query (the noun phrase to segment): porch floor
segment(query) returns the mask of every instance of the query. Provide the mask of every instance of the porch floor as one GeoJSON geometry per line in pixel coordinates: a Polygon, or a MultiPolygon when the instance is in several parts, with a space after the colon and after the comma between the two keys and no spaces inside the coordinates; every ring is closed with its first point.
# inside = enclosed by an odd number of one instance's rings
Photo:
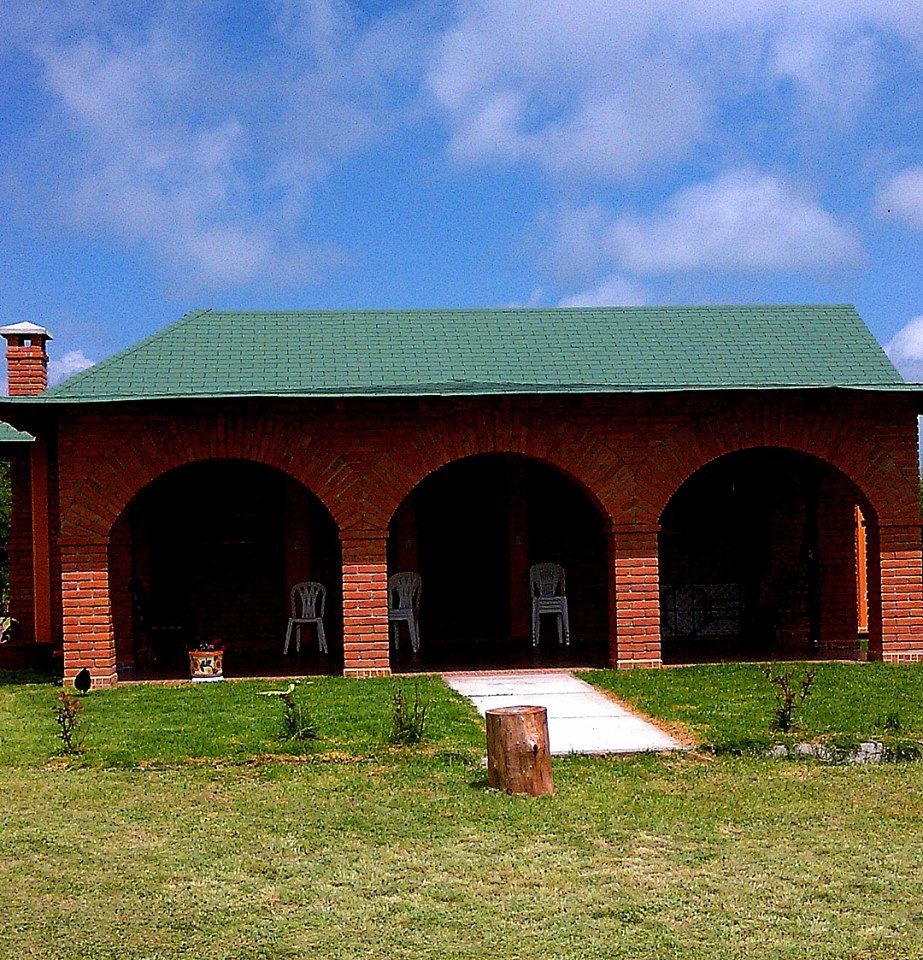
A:
{"type": "Polygon", "coordinates": [[[430,642],[423,636],[419,653],[413,654],[407,641],[402,638],[399,650],[391,649],[391,666],[394,673],[442,672],[469,671],[604,668],[609,664],[608,647],[603,643],[587,643],[576,639],[568,646],[560,645],[555,637],[543,635],[538,648],[533,647],[530,638],[472,638],[450,641],[440,639],[430,642]]]}
{"type": "MultiPolygon", "coordinates": [[[[342,658],[335,656],[320,656],[315,649],[306,654],[303,646],[301,654],[291,653],[285,657],[281,651],[271,653],[263,652],[248,654],[244,652],[233,651],[233,655],[226,654],[224,665],[225,677],[236,679],[245,679],[335,675],[342,674],[342,658]]],[[[140,681],[189,680],[188,660],[171,659],[164,662],[136,667],[118,666],[118,680],[127,682],[140,681]]]]}

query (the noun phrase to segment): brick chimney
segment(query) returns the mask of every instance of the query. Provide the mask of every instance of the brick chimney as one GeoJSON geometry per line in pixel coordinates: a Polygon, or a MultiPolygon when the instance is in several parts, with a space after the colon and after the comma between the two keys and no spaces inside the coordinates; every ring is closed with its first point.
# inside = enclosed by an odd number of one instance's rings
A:
{"type": "Polygon", "coordinates": [[[47,369],[48,357],[45,344],[53,338],[47,329],[29,322],[20,322],[0,328],[0,333],[7,341],[8,392],[10,396],[33,396],[41,393],[47,388],[47,369]]]}

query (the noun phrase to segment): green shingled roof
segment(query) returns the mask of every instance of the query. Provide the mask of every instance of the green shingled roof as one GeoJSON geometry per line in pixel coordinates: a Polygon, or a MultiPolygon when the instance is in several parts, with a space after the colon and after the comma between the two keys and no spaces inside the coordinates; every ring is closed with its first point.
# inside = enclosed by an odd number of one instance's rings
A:
{"type": "Polygon", "coordinates": [[[275,396],[353,396],[648,391],[726,388],[828,387],[900,389],[903,382],[854,309],[849,306],[713,306],[709,307],[257,312],[198,310],[144,341],[75,376],[42,395],[46,402],[103,401],[166,397],[275,396]]]}
{"type": "Polygon", "coordinates": [[[17,443],[30,442],[34,442],[34,437],[25,431],[21,431],[4,422],[0,421],[0,443],[6,443],[13,442],[17,443]]]}

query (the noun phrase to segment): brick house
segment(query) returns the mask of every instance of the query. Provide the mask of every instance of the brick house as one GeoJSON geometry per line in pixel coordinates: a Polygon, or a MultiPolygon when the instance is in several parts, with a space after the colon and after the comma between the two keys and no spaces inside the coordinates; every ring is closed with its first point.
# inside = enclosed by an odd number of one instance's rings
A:
{"type": "Polygon", "coordinates": [[[3,402],[0,453],[12,464],[11,603],[20,631],[0,656],[61,652],[66,680],[87,666],[97,686],[124,676],[183,676],[185,649],[200,639],[221,638],[231,673],[341,671],[350,676],[385,675],[393,670],[562,663],[632,667],[710,658],[859,655],[859,609],[868,610],[868,657],[894,662],[923,660],[923,592],[917,437],[918,389],[904,383],[851,306],[258,313],[198,311],[96,366],[46,391],[47,330],[25,323],[5,328],[10,394],[3,402]],[[528,567],[545,559],[565,566],[574,642],[562,649],[551,630],[531,649],[528,567]],[[309,641],[297,656],[281,657],[290,586],[307,578],[325,583],[331,653],[324,658],[309,641]],[[389,642],[386,577],[397,570],[416,570],[424,579],[420,655],[389,642]]]}

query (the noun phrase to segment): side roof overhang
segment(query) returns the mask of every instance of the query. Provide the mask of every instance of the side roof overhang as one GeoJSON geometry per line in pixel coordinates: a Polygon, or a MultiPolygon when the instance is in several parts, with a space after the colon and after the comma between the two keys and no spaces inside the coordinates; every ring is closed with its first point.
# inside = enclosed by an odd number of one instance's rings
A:
{"type": "Polygon", "coordinates": [[[21,446],[25,444],[33,443],[35,439],[33,435],[25,431],[17,429],[6,422],[0,421],[0,446],[12,445],[21,446]]]}

